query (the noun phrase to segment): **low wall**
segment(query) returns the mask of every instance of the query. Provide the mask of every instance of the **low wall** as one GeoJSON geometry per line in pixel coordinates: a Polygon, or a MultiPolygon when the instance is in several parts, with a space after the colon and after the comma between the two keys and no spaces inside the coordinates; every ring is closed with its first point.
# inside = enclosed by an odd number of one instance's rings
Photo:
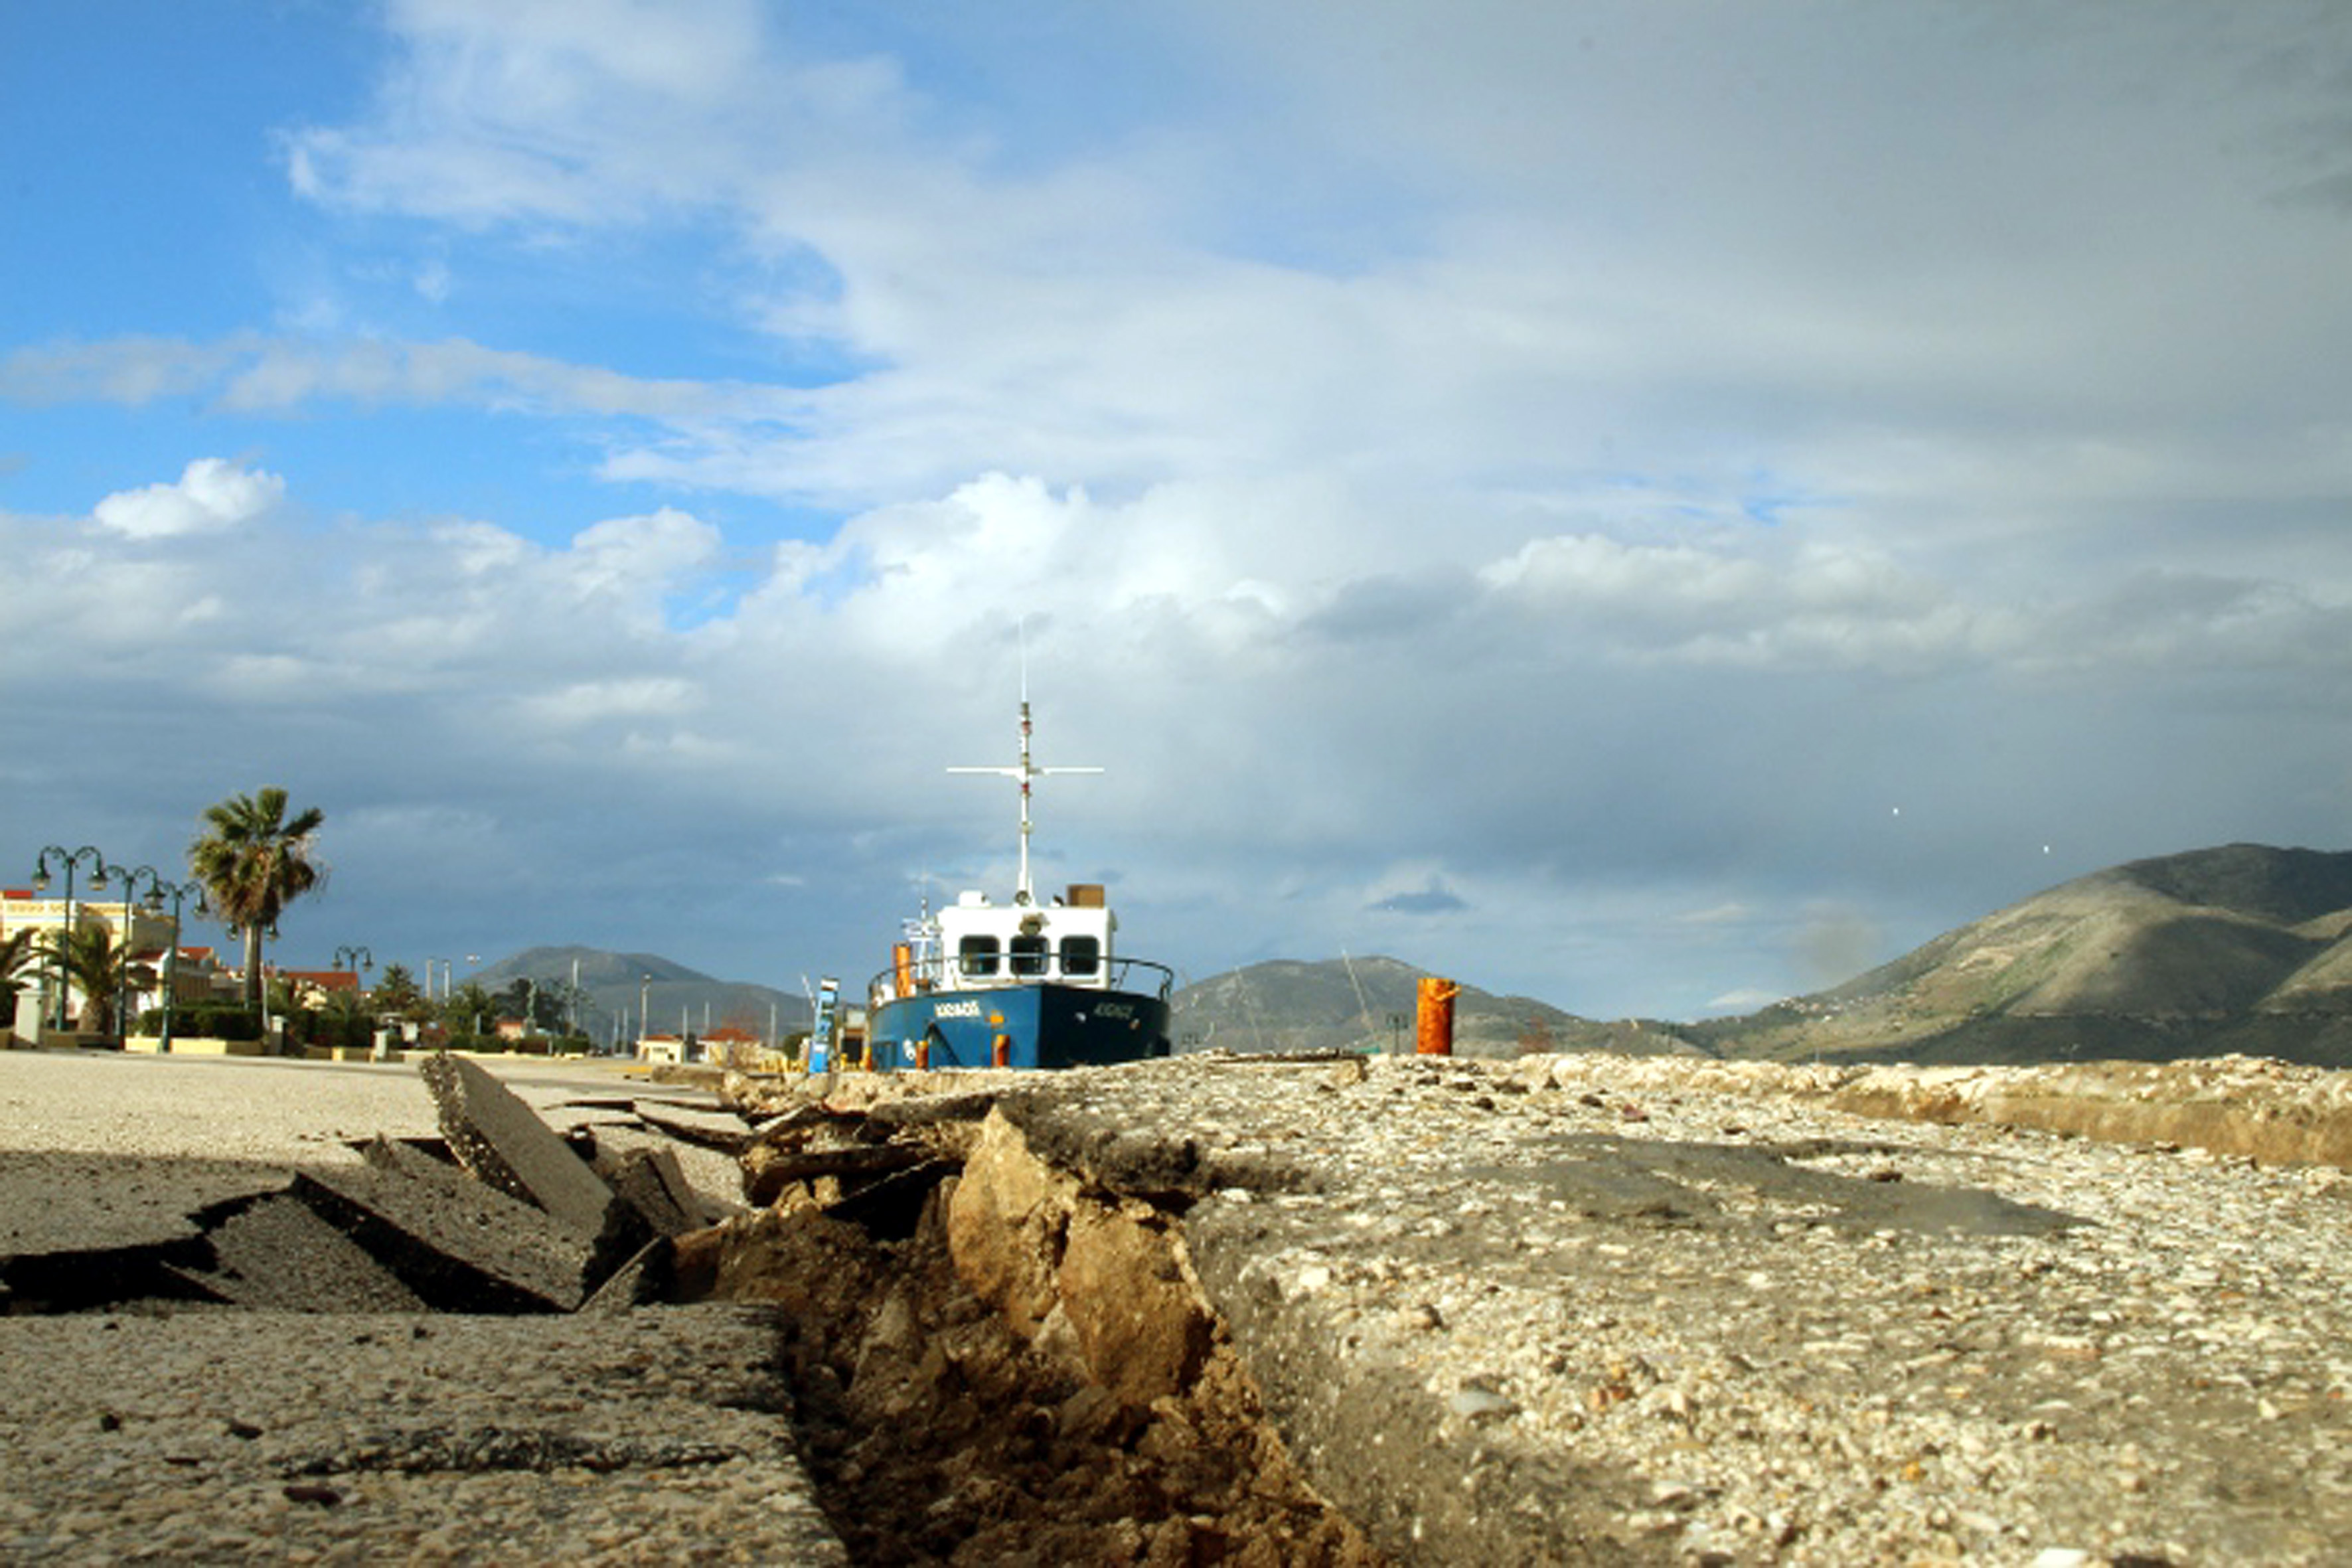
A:
{"type": "MultiPolygon", "coordinates": [[[[214,1037],[190,1037],[174,1035],[170,1045],[170,1055],[257,1057],[269,1054],[267,1042],[260,1040],[233,1040],[214,1037]]],[[[146,1048],[160,1049],[160,1040],[146,1048]]],[[[142,1048],[135,1044],[129,1048],[142,1048]]]]}

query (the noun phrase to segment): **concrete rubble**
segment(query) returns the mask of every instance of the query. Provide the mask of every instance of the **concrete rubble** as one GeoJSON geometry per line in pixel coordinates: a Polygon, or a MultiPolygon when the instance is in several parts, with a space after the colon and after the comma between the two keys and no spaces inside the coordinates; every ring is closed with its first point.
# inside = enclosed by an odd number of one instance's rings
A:
{"type": "Polygon", "coordinates": [[[2341,1076],[2248,1061],[1920,1071],[1569,1055],[1504,1061],[1217,1055],[1081,1073],[921,1075],[563,1084],[440,1058],[369,1111],[236,1160],[102,1149],[35,1091],[47,1065],[0,1061],[0,1100],[42,1115],[0,1131],[0,1443],[21,1478],[0,1485],[0,1561],[448,1560],[1374,1563],[2334,1563],[2352,1545],[2352,1095],[2341,1076]]]}

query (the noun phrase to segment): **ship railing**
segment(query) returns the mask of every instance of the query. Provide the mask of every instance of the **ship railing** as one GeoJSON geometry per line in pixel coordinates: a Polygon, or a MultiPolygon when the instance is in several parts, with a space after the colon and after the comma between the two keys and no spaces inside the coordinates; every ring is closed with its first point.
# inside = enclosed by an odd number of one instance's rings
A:
{"type": "Polygon", "coordinates": [[[1092,989],[1126,992],[1149,991],[1163,1002],[1170,999],[1176,979],[1171,967],[1147,960],[1117,956],[1103,958],[1089,973],[1067,974],[1055,962],[1015,969],[1013,959],[1000,959],[992,973],[971,973],[953,954],[916,959],[903,968],[895,965],[877,973],[869,984],[868,994],[876,1002],[893,1000],[902,994],[921,994],[938,991],[1009,988],[1047,981],[1092,989]],[[903,993],[899,984],[902,973],[909,984],[903,993]]]}

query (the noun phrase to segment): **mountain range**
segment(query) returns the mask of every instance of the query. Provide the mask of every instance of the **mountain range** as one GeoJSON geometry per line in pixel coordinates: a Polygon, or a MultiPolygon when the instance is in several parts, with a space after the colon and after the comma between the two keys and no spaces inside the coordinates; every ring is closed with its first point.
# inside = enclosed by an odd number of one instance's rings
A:
{"type": "Polygon", "coordinates": [[[1681,1036],[1716,1055],[1782,1058],[1906,1059],[1929,1062],[2016,1062],[2103,1057],[2160,1059],[2240,1052],[2326,1066],[2352,1065],[2352,854],[2237,844],[2126,863],[2064,883],[1951,931],[1843,984],[1737,1018],[1674,1026],[1681,1036]]]}
{"type": "MultiPolygon", "coordinates": [[[[1591,1048],[1787,1059],[2021,1062],[2107,1057],[2158,1059],[2240,1052],[2326,1066],[2352,1066],[2352,853],[2236,844],[2129,862],[2068,881],[1953,931],[1844,984],[1739,1016],[1696,1021],[1592,1020],[1526,996],[1493,994],[1465,982],[1455,1002],[1455,1049],[1472,1057],[1591,1048]]],[[[1391,957],[1256,963],[1181,988],[1171,1000],[1178,1050],[1412,1049],[1417,982],[1426,972],[1391,957]]],[[[719,981],[658,956],[544,946],[510,957],[472,976],[494,992],[516,978],[569,984],[577,962],[585,1031],[602,1040],[645,1002],[656,1031],[733,1024],[757,1033],[806,1029],[811,1010],[804,997],[763,985],[719,981]]]]}
{"type": "MultiPolygon", "coordinates": [[[[1180,989],[1172,998],[1172,1022],[1178,1051],[1221,1048],[1245,1053],[1332,1049],[1370,1049],[1408,1053],[1414,1049],[1417,983],[1427,972],[1391,957],[1373,956],[1315,962],[1271,961],[1228,972],[1180,989]]],[[[1464,982],[1454,1000],[1454,1047],[1458,1055],[1487,1057],[1601,1047],[1642,1053],[1690,1048],[1656,1024],[1596,1022],[1529,997],[1495,994],[1464,982]]]]}
{"type": "Polygon", "coordinates": [[[698,1035],[729,1025],[761,1036],[806,1030],[813,1012],[805,997],[757,984],[722,981],[657,955],[573,946],[540,946],[488,965],[467,978],[496,994],[517,981],[529,980],[550,991],[577,984],[581,995],[576,1023],[582,1031],[599,1042],[639,1032],[641,1003],[652,1032],[667,1034],[688,1029],[698,1035]]]}

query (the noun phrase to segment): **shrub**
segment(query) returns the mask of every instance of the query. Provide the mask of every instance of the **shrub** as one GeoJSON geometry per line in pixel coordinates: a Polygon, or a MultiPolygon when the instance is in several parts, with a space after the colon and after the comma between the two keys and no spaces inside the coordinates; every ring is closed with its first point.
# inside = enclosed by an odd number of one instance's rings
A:
{"type": "MultiPolygon", "coordinates": [[[[261,1038],[260,1018],[235,1002],[184,1002],[172,1010],[172,1031],[176,1037],[210,1037],[244,1041],[261,1038]]],[[[164,1010],[152,1007],[141,1015],[138,1032],[149,1035],[161,1035],[164,1010]]]]}

